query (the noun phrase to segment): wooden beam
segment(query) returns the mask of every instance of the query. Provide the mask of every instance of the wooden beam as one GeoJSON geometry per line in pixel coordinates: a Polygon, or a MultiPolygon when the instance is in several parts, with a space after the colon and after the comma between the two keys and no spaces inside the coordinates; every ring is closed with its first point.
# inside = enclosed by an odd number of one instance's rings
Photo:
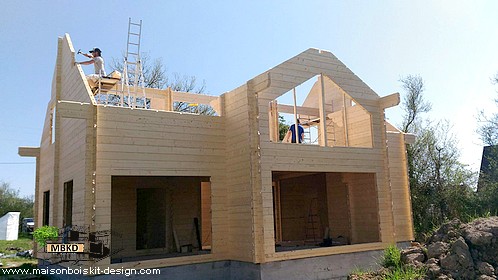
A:
{"type": "Polygon", "coordinates": [[[62,118],[85,119],[91,119],[93,111],[92,110],[92,104],[86,103],[67,101],[58,101],[56,105],[56,114],[62,118]]]}
{"type": "Polygon", "coordinates": [[[39,157],[40,155],[40,147],[19,147],[18,150],[18,154],[22,157],[39,157]]]}
{"type": "Polygon", "coordinates": [[[251,87],[256,93],[260,92],[270,87],[271,83],[271,79],[270,72],[265,72],[252,79],[247,82],[247,85],[251,87]]]}
{"type": "Polygon", "coordinates": [[[400,101],[400,94],[397,92],[387,96],[381,97],[379,102],[381,109],[384,109],[392,107],[399,105],[400,101]]]}
{"type": "Polygon", "coordinates": [[[326,124],[325,97],[325,96],[324,75],[322,73],[320,76],[321,87],[321,91],[319,94],[319,116],[320,120],[321,120],[319,125],[320,137],[320,146],[327,146],[327,137],[326,124]]]}
{"type": "MultiPolygon", "coordinates": [[[[317,108],[305,107],[300,106],[296,106],[297,110],[298,110],[300,115],[314,116],[318,116],[319,115],[319,111],[317,108]]],[[[279,104],[278,107],[278,112],[292,114],[294,113],[294,106],[279,104]]]]}
{"type": "Polygon", "coordinates": [[[177,101],[183,102],[194,103],[205,104],[209,104],[214,100],[218,99],[220,97],[215,96],[211,96],[203,94],[184,92],[175,91],[171,91],[172,97],[172,101],[175,102],[179,102],[177,101]]]}

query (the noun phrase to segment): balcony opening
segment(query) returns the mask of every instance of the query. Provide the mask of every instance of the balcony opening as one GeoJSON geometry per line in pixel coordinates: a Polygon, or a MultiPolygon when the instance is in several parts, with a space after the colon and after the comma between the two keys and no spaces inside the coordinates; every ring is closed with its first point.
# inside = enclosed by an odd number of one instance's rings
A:
{"type": "Polygon", "coordinates": [[[315,173],[307,172],[272,171],[273,189],[274,223],[276,252],[324,247],[341,246],[364,243],[379,242],[380,238],[378,203],[375,177],[374,173],[351,173],[319,172],[315,173]]]}
{"type": "Polygon", "coordinates": [[[295,131],[289,130],[286,136],[282,132],[283,125],[289,127],[298,122],[304,131],[302,143],[332,147],[362,147],[371,148],[373,144],[371,126],[371,114],[328,77],[324,75],[317,75],[274,100],[269,103],[269,127],[270,141],[292,143],[291,139],[294,139],[293,132],[299,134],[299,129],[295,131]]]}

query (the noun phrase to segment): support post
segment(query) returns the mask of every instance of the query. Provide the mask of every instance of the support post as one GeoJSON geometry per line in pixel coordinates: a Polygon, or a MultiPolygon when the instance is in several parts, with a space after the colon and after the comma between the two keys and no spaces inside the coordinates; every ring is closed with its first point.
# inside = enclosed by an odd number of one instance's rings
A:
{"type": "Polygon", "coordinates": [[[348,125],[347,112],[346,99],[346,95],[347,94],[343,93],[343,122],[345,142],[345,146],[348,147],[349,147],[348,134],[348,125]]]}
{"type": "Polygon", "coordinates": [[[293,92],[294,106],[294,122],[295,128],[294,126],[295,137],[296,143],[299,143],[299,139],[300,139],[298,132],[299,132],[297,118],[297,113],[296,90],[297,89],[293,88],[293,92]]]}
{"type": "Polygon", "coordinates": [[[327,146],[327,138],[326,121],[325,100],[325,92],[324,77],[323,73],[321,74],[320,75],[321,87],[321,91],[319,95],[319,113],[320,123],[319,127],[320,131],[320,146],[327,146]]]}
{"type": "Polygon", "coordinates": [[[166,91],[165,108],[166,111],[173,111],[172,93],[172,91],[170,87],[168,87],[166,91]]]}

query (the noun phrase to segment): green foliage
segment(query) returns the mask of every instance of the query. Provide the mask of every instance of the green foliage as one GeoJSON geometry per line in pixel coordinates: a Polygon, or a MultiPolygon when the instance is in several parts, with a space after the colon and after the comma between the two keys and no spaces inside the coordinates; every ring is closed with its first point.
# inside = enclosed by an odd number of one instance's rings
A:
{"type": "Polygon", "coordinates": [[[411,266],[406,266],[402,267],[398,267],[389,271],[384,275],[382,279],[387,280],[407,280],[424,279],[424,278],[426,274],[425,270],[421,268],[415,268],[411,266]]]}
{"type": "Polygon", "coordinates": [[[380,270],[376,272],[370,272],[355,268],[351,274],[349,279],[375,279],[398,280],[424,279],[426,272],[424,268],[416,268],[412,266],[408,265],[404,265],[401,260],[401,250],[394,245],[391,245],[385,249],[381,261],[381,265],[387,269],[380,270]]]}
{"type": "MultiPolygon", "coordinates": [[[[498,112],[491,115],[487,115],[484,111],[481,111],[477,119],[479,124],[477,131],[480,137],[484,144],[489,145],[494,145],[498,144],[498,112]]],[[[496,74],[491,81],[495,84],[498,84],[498,74],[496,74]]],[[[498,97],[495,102],[498,107],[498,97]]]]}
{"type": "Polygon", "coordinates": [[[0,240],[0,253],[7,255],[16,253],[18,251],[10,250],[8,249],[12,248],[18,248],[22,251],[29,250],[33,249],[33,242],[31,239],[27,238],[20,238],[16,240],[0,240]]]}
{"type": "MultiPolygon", "coordinates": [[[[472,187],[475,183],[476,175],[465,165],[460,162],[460,154],[455,135],[451,132],[452,127],[448,121],[431,122],[423,119],[422,113],[428,112],[432,106],[423,99],[424,86],[422,78],[418,76],[409,76],[400,80],[406,92],[402,105],[405,113],[401,126],[403,131],[416,134],[416,141],[411,145],[407,145],[408,168],[414,224],[417,239],[421,240],[437,227],[446,221],[457,218],[465,222],[472,217],[482,215],[483,211],[480,206],[479,196],[472,187]]],[[[491,204],[492,200],[486,200],[491,204]]]]}
{"type": "Polygon", "coordinates": [[[389,245],[384,251],[383,257],[382,260],[382,266],[386,267],[387,268],[399,268],[402,266],[401,257],[401,251],[394,245],[389,245]]]}
{"type": "Polygon", "coordinates": [[[46,245],[46,241],[49,240],[53,240],[53,241],[57,240],[58,234],[58,229],[57,227],[49,226],[45,226],[38,228],[33,232],[33,236],[35,240],[38,244],[39,246],[43,247],[46,245]]]}
{"type": "Polygon", "coordinates": [[[19,190],[15,190],[11,188],[9,183],[4,182],[0,182],[0,216],[3,216],[5,213],[13,211],[20,211],[20,222],[24,218],[33,217],[33,212],[34,202],[33,197],[26,197],[22,198],[19,194],[19,190]]]}
{"type": "Polygon", "coordinates": [[[407,146],[409,166],[409,175],[415,231],[419,237],[448,220],[458,218],[465,222],[467,216],[475,214],[477,205],[476,200],[476,194],[472,187],[475,183],[475,174],[465,165],[459,161],[460,155],[455,136],[451,132],[451,127],[448,122],[444,121],[434,124],[427,122],[424,127],[417,127],[417,141],[412,145],[407,146]]]}
{"type": "Polygon", "coordinates": [[[290,126],[287,124],[286,123],[284,118],[282,117],[284,116],[279,116],[279,139],[281,142],[284,138],[289,129],[290,126]]]}

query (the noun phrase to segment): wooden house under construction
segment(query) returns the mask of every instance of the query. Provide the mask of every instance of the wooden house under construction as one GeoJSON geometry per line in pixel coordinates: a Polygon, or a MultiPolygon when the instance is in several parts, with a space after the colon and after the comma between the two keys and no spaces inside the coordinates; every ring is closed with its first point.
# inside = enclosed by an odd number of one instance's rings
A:
{"type": "MultiPolygon", "coordinates": [[[[253,275],[285,275],[263,269],[290,261],[295,264],[313,257],[316,264],[305,273],[324,272],[327,265],[315,261],[333,255],[346,259],[349,254],[382,250],[390,244],[414,240],[405,147],[414,137],[401,132],[385,120],[384,109],[399,105],[399,93],[380,97],[330,52],[310,49],[249,80],[239,87],[217,96],[145,88],[145,96],[126,96],[126,91],[119,93],[119,82],[113,90],[97,92],[91,88],[81,67],[73,64],[75,52],[68,34],[59,39],[51,97],[48,103],[40,147],[19,147],[20,156],[36,157],[35,226],[50,225],[60,228],[82,226],[95,233],[109,232],[109,238],[98,250],[103,257],[88,261],[89,266],[152,268],[224,262],[250,267],[253,275]],[[279,118],[283,113],[299,119],[306,132],[306,142],[298,144],[281,142],[279,135],[279,118]],[[209,105],[217,112],[210,115],[173,111],[175,101],[209,105]],[[311,84],[302,104],[283,104],[279,98],[304,83],[311,84]]],[[[286,274],[301,267],[288,265],[286,274]]],[[[334,263],[328,263],[329,271],[334,271],[334,263]]]]}

